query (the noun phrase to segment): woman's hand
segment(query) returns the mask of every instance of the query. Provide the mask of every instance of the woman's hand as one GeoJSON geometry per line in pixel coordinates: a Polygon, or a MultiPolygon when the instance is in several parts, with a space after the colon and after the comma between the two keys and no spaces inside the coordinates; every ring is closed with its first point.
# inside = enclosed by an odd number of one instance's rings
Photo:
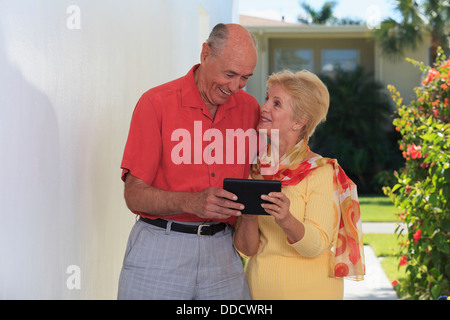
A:
{"type": "Polygon", "coordinates": [[[304,225],[293,216],[290,211],[290,201],[288,197],[284,194],[280,192],[272,192],[267,195],[263,195],[260,197],[264,200],[272,203],[263,203],[262,206],[268,214],[272,215],[275,219],[275,222],[285,231],[288,240],[291,244],[299,241],[303,238],[305,230],[304,225]]]}
{"type": "Polygon", "coordinates": [[[284,193],[280,192],[272,192],[267,195],[263,195],[260,197],[264,200],[272,203],[263,203],[262,206],[268,214],[272,215],[275,219],[276,223],[282,227],[288,223],[293,217],[289,210],[290,208],[290,201],[288,197],[284,193]]]}
{"type": "Polygon", "coordinates": [[[237,250],[243,254],[249,257],[255,255],[258,251],[260,239],[259,236],[258,215],[250,215],[244,214],[239,217],[234,236],[234,244],[237,250]]]}

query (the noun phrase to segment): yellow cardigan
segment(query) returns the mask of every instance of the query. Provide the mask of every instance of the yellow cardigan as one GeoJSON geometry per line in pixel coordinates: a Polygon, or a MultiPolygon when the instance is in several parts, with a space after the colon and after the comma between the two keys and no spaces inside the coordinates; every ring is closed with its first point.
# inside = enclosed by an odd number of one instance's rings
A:
{"type": "Polygon", "coordinates": [[[296,299],[343,299],[343,280],[329,277],[329,262],[331,251],[334,220],[332,192],[333,185],[333,174],[332,167],[327,165],[314,170],[297,185],[283,187],[282,191],[290,200],[290,210],[294,217],[303,223],[305,227],[305,234],[303,239],[293,244],[288,243],[285,232],[279,227],[271,216],[259,216],[258,220],[260,233],[260,242],[258,252],[248,260],[245,271],[252,298],[257,300],[296,299]]]}

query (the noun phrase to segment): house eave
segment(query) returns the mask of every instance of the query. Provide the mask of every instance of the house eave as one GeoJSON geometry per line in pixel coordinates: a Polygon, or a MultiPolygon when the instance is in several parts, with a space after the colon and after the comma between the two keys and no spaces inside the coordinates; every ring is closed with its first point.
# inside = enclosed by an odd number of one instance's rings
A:
{"type": "Polygon", "coordinates": [[[265,35],[269,37],[296,37],[294,38],[303,37],[333,37],[337,38],[341,37],[348,38],[367,38],[371,37],[371,30],[365,26],[333,26],[311,25],[276,26],[257,26],[254,25],[250,26],[243,26],[256,35],[265,35]]]}

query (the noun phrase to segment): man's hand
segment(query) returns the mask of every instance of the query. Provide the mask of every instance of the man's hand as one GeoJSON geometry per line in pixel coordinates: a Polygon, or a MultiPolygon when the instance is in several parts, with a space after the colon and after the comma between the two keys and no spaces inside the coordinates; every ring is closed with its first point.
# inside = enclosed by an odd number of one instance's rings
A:
{"type": "Polygon", "coordinates": [[[170,215],[184,213],[190,213],[206,219],[226,219],[232,216],[238,216],[241,214],[239,210],[243,210],[243,205],[232,201],[236,199],[235,195],[225,190],[211,187],[199,192],[181,192],[167,191],[156,188],[148,184],[136,177],[128,173],[126,177],[125,186],[125,199],[128,207],[131,211],[147,213],[153,215],[170,215]]]}
{"type": "Polygon", "coordinates": [[[211,187],[202,191],[193,193],[186,198],[186,202],[183,211],[194,214],[202,218],[215,219],[226,219],[232,216],[240,216],[241,214],[240,210],[244,209],[244,205],[230,200],[237,200],[237,197],[233,194],[225,190],[211,187]]]}

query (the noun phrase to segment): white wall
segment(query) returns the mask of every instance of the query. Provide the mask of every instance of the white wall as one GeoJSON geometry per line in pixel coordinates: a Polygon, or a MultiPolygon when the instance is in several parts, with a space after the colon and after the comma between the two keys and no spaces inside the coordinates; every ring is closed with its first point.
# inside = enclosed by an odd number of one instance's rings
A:
{"type": "Polygon", "coordinates": [[[151,87],[183,75],[199,60],[199,35],[205,35],[205,21],[209,21],[209,30],[218,22],[237,21],[237,1],[229,0],[107,0],[0,0],[0,299],[116,299],[119,274],[126,243],[134,218],[125,205],[119,167],[133,109],[140,95],[151,87]],[[199,11],[203,18],[199,24],[199,11]]]}

